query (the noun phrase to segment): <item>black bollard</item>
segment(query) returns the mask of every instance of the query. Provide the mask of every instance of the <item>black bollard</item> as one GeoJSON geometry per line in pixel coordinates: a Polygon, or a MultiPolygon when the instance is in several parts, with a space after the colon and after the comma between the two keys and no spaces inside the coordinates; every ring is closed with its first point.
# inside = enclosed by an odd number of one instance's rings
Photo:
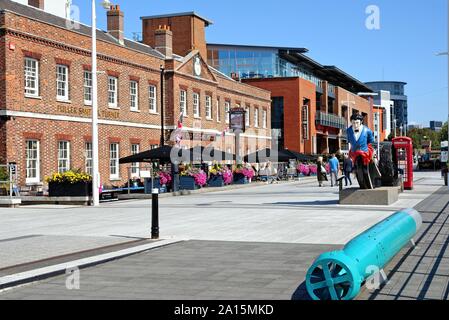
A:
{"type": "Polygon", "coordinates": [[[151,234],[151,238],[155,240],[159,239],[159,205],[158,201],[159,193],[159,189],[153,189],[152,192],[152,221],[151,234]]]}

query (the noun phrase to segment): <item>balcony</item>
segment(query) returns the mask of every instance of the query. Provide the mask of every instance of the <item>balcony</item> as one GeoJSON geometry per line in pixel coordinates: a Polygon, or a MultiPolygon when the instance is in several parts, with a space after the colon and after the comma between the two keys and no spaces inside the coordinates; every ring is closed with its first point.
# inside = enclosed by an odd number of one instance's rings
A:
{"type": "Polygon", "coordinates": [[[316,113],[316,124],[319,125],[328,127],[335,128],[342,130],[346,130],[347,128],[347,123],[346,119],[343,118],[333,114],[329,114],[320,111],[316,113]]]}

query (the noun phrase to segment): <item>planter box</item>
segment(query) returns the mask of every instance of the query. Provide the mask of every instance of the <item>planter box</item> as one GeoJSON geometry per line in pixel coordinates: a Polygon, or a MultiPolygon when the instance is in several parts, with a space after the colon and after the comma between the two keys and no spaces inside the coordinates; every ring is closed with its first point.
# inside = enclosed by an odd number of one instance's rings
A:
{"type": "Polygon", "coordinates": [[[212,175],[209,180],[208,183],[209,187],[223,187],[225,185],[224,182],[223,176],[217,175],[216,176],[212,175]]]}
{"type": "Polygon", "coordinates": [[[247,178],[241,173],[235,173],[234,176],[234,184],[249,184],[249,182],[247,178]]]}
{"type": "Polygon", "coordinates": [[[195,181],[194,177],[186,176],[181,176],[180,178],[179,189],[182,190],[196,190],[199,188],[195,183],[195,181]]]}
{"type": "MultiPolygon", "coordinates": [[[[159,189],[159,193],[166,193],[167,191],[167,189],[165,185],[161,186],[160,182],[160,178],[155,178],[153,182],[153,188],[158,189],[159,189]]],[[[152,179],[145,179],[144,185],[145,189],[145,194],[152,194],[152,179]]]]}
{"type": "Polygon", "coordinates": [[[81,182],[73,184],[67,183],[61,183],[49,182],[49,197],[87,197],[92,195],[92,182],[81,182]]]}

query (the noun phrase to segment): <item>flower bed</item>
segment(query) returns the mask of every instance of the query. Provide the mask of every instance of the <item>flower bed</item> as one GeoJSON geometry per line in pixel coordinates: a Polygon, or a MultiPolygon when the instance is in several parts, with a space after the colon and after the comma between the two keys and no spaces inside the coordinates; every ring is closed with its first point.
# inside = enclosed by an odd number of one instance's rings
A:
{"type": "Polygon", "coordinates": [[[92,195],[92,177],[86,173],[82,173],[78,171],[68,171],[64,173],[55,173],[50,177],[46,179],[49,187],[49,197],[84,197],[92,195]]]}
{"type": "MultiPolygon", "coordinates": [[[[316,164],[299,164],[297,168],[298,171],[301,175],[306,176],[317,175],[318,171],[318,168],[316,164]]],[[[330,168],[328,164],[326,164],[326,169],[327,173],[330,173],[330,168]]]]}
{"type": "Polygon", "coordinates": [[[207,184],[207,176],[205,172],[199,169],[193,168],[191,166],[187,166],[181,171],[180,178],[180,189],[183,190],[194,190],[203,187],[207,184]]]}
{"type": "Polygon", "coordinates": [[[228,185],[232,183],[233,175],[232,176],[232,171],[225,167],[218,164],[214,164],[212,168],[211,168],[209,172],[209,176],[208,185],[211,187],[223,187],[224,185],[228,185]]]}
{"type": "Polygon", "coordinates": [[[251,168],[243,167],[242,165],[238,165],[234,172],[234,184],[247,184],[251,182],[255,175],[254,170],[251,168]]]}

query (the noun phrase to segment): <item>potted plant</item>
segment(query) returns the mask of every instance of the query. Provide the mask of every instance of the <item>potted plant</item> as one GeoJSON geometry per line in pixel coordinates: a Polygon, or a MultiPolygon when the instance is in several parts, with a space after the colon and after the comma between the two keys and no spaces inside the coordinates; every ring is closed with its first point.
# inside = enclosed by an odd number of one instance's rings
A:
{"type": "Polygon", "coordinates": [[[212,168],[209,171],[209,178],[208,185],[211,187],[223,187],[223,186],[231,184],[233,176],[232,175],[232,171],[230,170],[226,167],[218,164],[214,164],[212,168]]]}
{"type": "Polygon", "coordinates": [[[246,184],[250,183],[255,174],[253,169],[251,168],[244,167],[243,165],[237,165],[237,166],[234,172],[234,184],[246,184]]]}
{"type": "Polygon", "coordinates": [[[181,190],[195,190],[204,186],[207,184],[207,176],[206,174],[203,170],[195,168],[192,168],[191,165],[186,165],[180,174],[180,184],[179,186],[181,190]]]}
{"type": "Polygon", "coordinates": [[[7,172],[6,168],[2,167],[0,169],[0,196],[5,196],[8,194],[9,186],[10,188],[9,183],[6,182],[9,181],[9,176],[7,172]]]}
{"type": "Polygon", "coordinates": [[[82,173],[80,170],[76,171],[71,170],[64,173],[54,173],[52,176],[47,178],[46,181],[49,187],[49,197],[86,197],[92,195],[92,177],[86,173],[82,173]]]}
{"type": "Polygon", "coordinates": [[[171,183],[172,179],[172,178],[171,174],[165,171],[157,171],[159,172],[155,172],[155,176],[154,179],[145,179],[145,192],[146,194],[150,194],[152,192],[151,188],[159,189],[159,193],[163,193],[167,192],[167,186],[171,183]]]}

